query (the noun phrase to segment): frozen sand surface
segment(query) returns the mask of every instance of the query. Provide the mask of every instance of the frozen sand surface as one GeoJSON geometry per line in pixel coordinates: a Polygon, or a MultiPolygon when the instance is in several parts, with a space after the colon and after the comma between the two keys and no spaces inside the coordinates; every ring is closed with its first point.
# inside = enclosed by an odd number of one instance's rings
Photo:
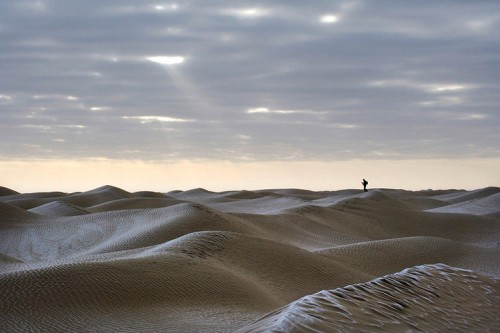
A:
{"type": "Polygon", "coordinates": [[[500,249],[499,188],[492,187],[475,191],[409,191],[386,189],[363,192],[356,190],[321,192],[293,189],[249,191],[212,192],[201,189],[160,193],[146,191],[131,193],[108,185],[91,191],[69,194],[58,192],[21,194],[1,187],[0,201],[0,319],[7,331],[110,331],[216,332],[281,330],[300,332],[302,327],[317,327],[317,331],[331,331],[330,327],[352,332],[410,329],[428,331],[430,326],[444,332],[453,326],[459,331],[498,330],[500,308],[497,279],[500,275],[500,249]],[[385,312],[385,290],[404,304],[412,304],[411,310],[385,312]],[[447,307],[439,300],[430,300],[425,290],[430,289],[452,295],[460,303],[447,307]],[[380,286],[380,277],[389,274],[395,279],[411,283],[411,288],[405,290],[399,283],[380,286]],[[337,310],[338,292],[351,296],[347,313],[337,310]],[[350,285],[364,286],[362,301],[355,298],[350,285]],[[486,303],[491,311],[474,312],[486,303]],[[467,292],[465,285],[484,294],[467,292]],[[285,322],[290,326],[284,330],[278,326],[285,322]],[[472,315],[476,320],[463,322],[472,315]],[[425,322],[414,318],[427,317],[425,322]],[[327,326],[337,322],[340,326],[327,326]]]}

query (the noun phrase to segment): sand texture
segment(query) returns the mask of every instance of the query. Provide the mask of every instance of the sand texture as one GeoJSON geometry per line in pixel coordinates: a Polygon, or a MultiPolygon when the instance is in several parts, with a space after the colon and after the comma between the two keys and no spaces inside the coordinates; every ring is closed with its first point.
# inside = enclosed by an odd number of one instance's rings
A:
{"type": "Polygon", "coordinates": [[[321,192],[293,189],[221,192],[217,193],[199,189],[161,193],[147,191],[131,193],[113,186],[104,186],[87,192],[67,193],[57,192],[21,193],[0,186],[0,332],[400,332],[500,332],[500,188],[492,187],[471,191],[458,190],[412,191],[385,189],[321,192]]]}

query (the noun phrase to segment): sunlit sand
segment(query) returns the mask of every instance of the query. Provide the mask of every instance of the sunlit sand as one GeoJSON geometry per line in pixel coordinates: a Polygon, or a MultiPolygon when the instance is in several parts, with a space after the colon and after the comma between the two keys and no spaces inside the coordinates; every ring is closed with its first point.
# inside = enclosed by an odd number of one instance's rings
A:
{"type": "Polygon", "coordinates": [[[490,187],[473,191],[456,190],[412,191],[389,189],[360,189],[319,192],[295,189],[276,189],[253,191],[212,192],[202,189],[162,193],[146,191],[132,193],[112,186],[104,186],[90,191],[74,193],[52,192],[22,193],[0,186],[0,328],[5,332],[311,332],[500,332],[500,188],[490,187]]]}

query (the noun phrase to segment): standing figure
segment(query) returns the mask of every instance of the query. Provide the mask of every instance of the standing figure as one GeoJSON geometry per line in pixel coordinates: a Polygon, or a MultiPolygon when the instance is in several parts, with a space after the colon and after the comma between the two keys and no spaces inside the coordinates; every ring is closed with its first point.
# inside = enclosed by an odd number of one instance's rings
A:
{"type": "Polygon", "coordinates": [[[364,188],[364,192],[367,192],[366,186],[368,185],[368,181],[364,179],[363,178],[362,184],[364,188]]]}

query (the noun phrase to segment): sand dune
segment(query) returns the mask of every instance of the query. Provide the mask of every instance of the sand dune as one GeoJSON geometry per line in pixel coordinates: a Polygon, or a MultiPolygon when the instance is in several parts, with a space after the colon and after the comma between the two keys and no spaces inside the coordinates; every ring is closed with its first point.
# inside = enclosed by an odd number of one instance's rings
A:
{"type": "Polygon", "coordinates": [[[58,201],[56,200],[33,208],[28,210],[28,211],[42,215],[49,216],[67,216],[82,215],[90,213],[89,211],[76,205],[62,201],[58,201]]]}
{"type": "Polygon", "coordinates": [[[13,190],[2,186],[0,186],[0,196],[4,196],[11,195],[19,194],[20,193],[13,190]]]}
{"type": "Polygon", "coordinates": [[[500,217],[500,191],[496,188],[488,188],[481,191],[476,191],[472,193],[445,199],[453,204],[443,206],[438,208],[431,209],[428,211],[437,212],[459,213],[477,215],[482,215],[496,217],[500,217]]]}
{"type": "Polygon", "coordinates": [[[440,264],[415,267],[365,283],[332,290],[322,291],[302,298],[237,331],[239,332],[394,332],[483,332],[500,330],[498,307],[500,288],[499,281],[467,271],[440,264]],[[497,294],[496,298],[490,295],[497,294]]]}
{"type": "Polygon", "coordinates": [[[146,191],[131,193],[112,186],[104,186],[90,191],[74,193],[51,192],[39,193],[21,193],[2,187],[0,192],[0,321],[5,332],[42,331],[114,332],[118,331],[185,332],[294,332],[449,331],[478,332],[500,330],[500,298],[498,280],[500,276],[500,188],[493,187],[472,191],[455,190],[414,192],[394,189],[325,191],[318,192],[296,189],[215,192],[199,189],[161,193],[146,191]]]}

